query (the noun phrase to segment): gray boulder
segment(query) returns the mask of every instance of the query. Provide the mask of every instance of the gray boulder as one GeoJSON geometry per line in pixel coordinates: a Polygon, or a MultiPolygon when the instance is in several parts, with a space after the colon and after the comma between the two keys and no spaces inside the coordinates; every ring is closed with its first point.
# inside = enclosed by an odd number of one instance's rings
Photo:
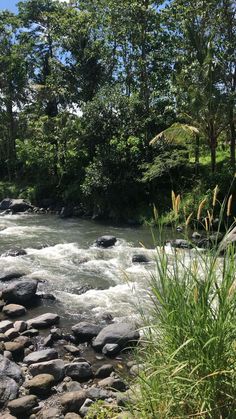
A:
{"type": "Polygon", "coordinates": [[[90,341],[95,337],[96,337],[101,330],[102,329],[101,326],[92,323],[86,322],[80,322],[72,327],[72,330],[74,334],[80,342],[85,342],[90,341]]]}
{"type": "Polygon", "coordinates": [[[54,378],[55,381],[60,381],[64,378],[65,372],[65,366],[63,361],[59,359],[55,359],[48,361],[39,363],[31,364],[29,367],[29,373],[33,376],[35,376],[39,374],[51,374],[54,378]]]}
{"type": "Polygon", "coordinates": [[[124,348],[128,345],[132,344],[138,341],[140,336],[138,331],[137,331],[132,323],[113,323],[103,328],[93,342],[92,346],[93,346],[96,351],[101,351],[104,346],[111,343],[119,345],[120,350],[124,348]]]}
{"type": "Polygon", "coordinates": [[[52,313],[46,313],[44,314],[29,320],[27,322],[28,327],[39,328],[46,328],[59,322],[60,317],[56,314],[52,313]]]}
{"type": "Polygon", "coordinates": [[[30,393],[34,394],[41,397],[42,396],[44,397],[50,393],[51,389],[54,384],[54,378],[52,375],[48,374],[40,374],[35,376],[26,383],[26,387],[29,389],[30,393]]]}
{"type": "Polygon", "coordinates": [[[95,244],[99,247],[107,248],[112,246],[116,243],[117,239],[115,236],[105,235],[100,237],[96,240],[95,244]]]}
{"type": "Polygon", "coordinates": [[[46,349],[44,350],[33,352],[26,356],[23,361],[25,363],[28,365],[35,363],[37,363],[47,361],[58,358],[58,354],[56,350],[54,349],[46,349]]]}
{"type": "Polygon", "coordinates": [[[2,298],[9,303],[16,303],[23,304],[30,301],[34,298],[37,288],[37,281],[35,280],[21,280],[23,281],[18,281],[8,287],[2,291],[2,298]]]}
{"type": "Polygon", "coordinates": [[[192,249],[194,247],[192,243],[191,244],[188,240],[182,239],[174,239],[176,240],[172,240],[168,242],[166,243],[168,243],[172,246],[171,247],[175,248],[188,249],[192,249]]]}
{"type": "Polygon", "coordinates": [[[99,368],[98,369],[95,374],[95,378],[105,378],[110,376],[110,375],[114,370],[114,368],[112,364],[105,364],[103,365],[99,368]]]}
{"type": "Polygon", "coordinates": [[[66,365],[65,368],[65,374],[75,380],[82,382],[82,381],[86,381],[93,377],[93,372],[90,364],[86,362],[77,362],[75,363],[71,363],[66,365]]]}
{"type": "Polygon", "coordinates": [[[7,401],[15,399],[18,396],[19,386],[14,379],[11,378],[7,376],[0,376],[0,406],[3,406],[7,401]]]}
{"type": "Polygon", "coordinates": [[[13,327],[13,323],[11,321],[7,320],[4,320],[0,322],[0,333],[5,333],[5,332],[13,327]]]}
{"type": "Polygon", "coordinates": [[[22,375],[21,368],[15,363],[11,361],[5,357],[1,355],[0,356],[0,377],[2,377],[6,376],[13,379],[15,381],[20,384],[21,384],[22,380],[22,375]]]}
{"type": "Polygon", "coordinates": [[[233,245],[235,248],[236,242],[236,228],[235,226],[232,230],[228,231],[219,245],[219,250],[220,252],[224,252],[226,250],[228,246],[233,245]]]}

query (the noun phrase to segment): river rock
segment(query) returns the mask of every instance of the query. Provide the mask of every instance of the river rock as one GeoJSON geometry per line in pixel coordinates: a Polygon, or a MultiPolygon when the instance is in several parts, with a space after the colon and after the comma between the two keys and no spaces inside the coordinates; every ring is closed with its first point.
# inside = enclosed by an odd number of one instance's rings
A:
{"type": "Polygon", "coordinates": [[[27,323],[25,321],[21,320],[14,322],[14,329],[20,333],[25,332],[23,331],[27,330],[27,323]]]}
{"type": "Polygon", "coordinates": [[[33,376],[35,376],[39,374],[49,374],[53,376],[55,381],[60,381],[64,378],[65,372],[65,366],[63,361],[59,359],[55,359],[48,361],[39,363],[31,364],[29,367],[29,373],[33,376]]]}
{"type": "Polygon", "coordinates": [[[86,322],[80,322],[72,327],[72,330],[75,335],[80,342],[85,342],[90,341],[95,337],[96,337],[101,330],[102,329],[101,326],[92,323],[86,322]]]}
{"type": "Polygon", "coordinates": [[[117,355],[118,353],[119,355],[120,350],[120,346],[117,344],[106,344],[102,349],[102,353],[108,357],[113,357],[117,355]]]}
{"type": "Polygon", "coordinates": [[[44,349],[46,350],[42,350],[34,352],[26,356],[23,361],[25,363],[28,365],[35,363],[37,363],[47,361],[58,358],[58,354],[56,350],[54,349],[44,349]]]}
{"type": "Polygon", "coordinates": [[[15,279],[18,279],[25,275],[23,273],[15,272],[8,272],[10,273],[5,273],[1,275],[0,276],[0,281],[5,282],[15,279]]]}
{"type": "Polygon", "coordinates": [[[12,257],[23,256],[27,254],[27,253],[24,249],[20,249],[16,248],[15,249],[11,249],[1,255],[3,257],[12,257]]]}
{"type": "Polygon", "coordinates": [[[102,388],[96,387],[89,387],[87,391],[87,396],[91,399],[96,401],[97,400],[103,400],[107,399],[113,395],[114,394],[110,391],[102,388]]]}
{"type": "Polygon", "coordinates": [[[35,395],[26,395],[28,396],[21,397],[17,399],[10,401],[7,406],[10,411],[13,415],[19,416],[23,416],[23,417],[27,416],[31,413],[32,409],[38,405],[37,398],[35,395]]]}
{"type": "Polygon", "coordinates": [[[40,396],[45,396],[49,394],[53,385],[54,385],[54,378],[52,375],[48,374],[39,374],[34,377],[28,381],[27,380],[26,387],[29,389],[30,393],[40,396]]]}
{"type": "Polygon", "coordinates": [[[92,346],[93,346],[95,350],[101,351],[104,346],[109,343],[116,344],[120,346],[120,350],[129,344],[133,343],[138,341],[140,336],[138,331],[137,331],[132,323],[113,323],[103,328],[93,342],[92,346]]]}
{"type": "Polygon", "coordinates": [[[15,361],[19,361],[23,359],[24,355],[24,344],[19,342],[5,342],[4,347],[5,345],[5,350],[11,352],[12,356],[14,360],[15,361]]]}
{"type": "Polygon", "coordinates": [[[112,246],[116,243],[117,239],[115,236],[105,235],[100,237],[96,240],[95,244],[99,247],[107,248],[112,246]]]}
{"type": "Polygon", "coordinates": [[[17,304],[8,304],[4,306],[2,312],[6,315],[10,317],[15,317],[23,315],[26,313],[26,308],[24,306],[17,304]]]}
{"type": "Polygon", "coordinates": [[[19,334],[14,328],[10,328],[12,329],[8,329],[5,333],[5,336],[10,340],[12,340],[18,337],[19,335],[19,334]]]}
{"type": "Polygon", "coordinates": [[[110,376],[110,375],[114,370],[114,368],[112,364],[105,364],[103,365],[99,368],[98,369],[95,374],[95,378],[106,378],[106,377],[110,376]]]}
{"type": "Polygon", "coordinates": [[[103,388],[113,390],[121,391],[126,391],[127,388],[125,383],[119,378],[117,378],[110,376],[98,382],[98,385],[103,388]]]}
{"type": "Polygon", "coordinates": [[[13,323],[11,321],[7,320],[4,320],[0,322],[0,331],[1,333],[5,333],[5,332],[13,327],[13,323]]]}
{"type": "Polygon", "coordinates": [[[79,391],[66,393],[60,397],[60,402],[63,407],[64,412],[75,412],[75,413],[79,412],[80,409],[84,403],[87,397],[86,391],[82,390],[79,391]]]}
{"type": "Polygon", "coordinates": [[[17,397],[19,389],[19,386],[14,379],[7,376],[0,376],[0,406],[3,406],[7,401],[15,399],[17,397]]]}
{"type": "Polygon", "coordinates": [[[76,381],[71,381],[63,383],[63,387],[61,388],[65,391],[70,392],[78,391],[82,389],[81,384],[76,381]]]}
{"type": "Polygon", "coordinates": [[[66,365],[65,368],[65,374],[75,380],[80,381],[78,382],[86,381],[93,377],[93,372],[90,364],[86,362],[77,362],[75,363],[71,363],[66,365]]]}
{"type": "Polygon", "coordinates": [[[72,412],[70,412],[66,414],[64,418],[65,419],[82,419],[80,415],[76,413],[72,412]]]}
{"type": "Polygon", "coordinates": [[[219,246],[219,250],[220,252],[224,252],[227,248],[229,245],[233,245],[235,248],[236,240],[236,228],[235,226],[232,230],[228,231],[221,242],[219,246]]]}
{"type": "Polygon", "coordinates": [[[191,244],[188,240],[182,239],[174,239],[176,240],[172,240],[168,242],[166,243],[168,243],[172,246],[171,247],[177,248],[188,249],[192,249],[194,247],[192,243],[191,244]]]}
{"type": "Polygon", "coordinates": [[[57,407],[50,407],[46,408],[43,408],[37,415],[37,419],[62,419],[62,417],[64,418],[61,413],[61,410],[57,407]]]}
{"type": "Polygon", "coordinates": [[[142,254],[136,254],[138,255],[133,255],[132,259],[132,263],[146,263],[150,262],[150,260],[146,255],[142,254]]]}
{"type": "Polygon", "coordinates": [[[73,345],[66,345],[65,344],[64,349],[72,355],[75,356],[79,356],[81,351],[80,350],[80,349],[73,345]]]}
{"type": "Polygon", "coordinates": [[[80,413],[82,417],[85,417],[87,414],[89,410],[89,408],[93,403],[94,405],[94,401],[88,398],[87,398],[84,403],[80,409],[80,413]]]}
{"type": "Polygon", "coordinates": [[[21,368],[15,363],[11,361],[5,357],[1,355],[0,356],[0,377],[2,377],[6,376],[13,379],[15,381],[20,384],[21,384],[22,380],[22,375],[21,368]]]}
{"type": "Polygon", "coordinates": [[[22,304],[30,301],[34,298],[37,288],[37,281],[33,280],[21,280],[9,286],[5,289],[2,292],[2,298],[9,303],[17,303],[22,304]]]}
{"type": "Polygon", "coordinates": [[[5,335],[4,333],[0,333],[0,342],[4,342],[8,341],[8,339],[5,335]]]}
{"type": "Polygon", "coordinates": [[[33,207],[30,203],[23,199],[16,199],[6,198],[2,200],[0,204],[0,210],[2,211],[10,209],[13,213],[21,212],[24,212],[28,210],[33,208],[33,207]]]}
{"type": "Polygon", "coordinates": [[[27,330],[26,330],[20,334],[23,336],[30,337],[34,337],[39,335],[39,331],[36,329],[31,328],[27,330]]]}
{"type": "Polygon", "coordinates": [[[59,322],[60,317],[56,314],[52,313],[46,313],[39,316],[29,320],[27,322],[28,327],[39,328],[46,328],[59,322]]]}
{"type": "Polygon", "coordinates": [[[0,300],[0,310],[1,312],[3,308],[6,304],[6,302],[2,300],[0,300]]]}

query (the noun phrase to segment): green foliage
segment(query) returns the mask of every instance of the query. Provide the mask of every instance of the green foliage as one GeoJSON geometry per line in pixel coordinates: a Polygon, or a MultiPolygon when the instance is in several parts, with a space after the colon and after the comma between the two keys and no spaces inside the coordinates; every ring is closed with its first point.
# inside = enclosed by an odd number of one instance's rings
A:
{"type": "Polygon", "coordinates": [[[234,252],[231,247],[222,260],[216,256],[199,253],[187,260],[183,260],[183,255],[179,256],[177,252],[171,256],[164,252],[157,252],[157,275],[151,279],[151,298],[154,309],[152,314],[153,318],[151,326],[147,326],[144,346],[140,350],[141,361],[146,367],[137,380],[141,395],[137,398],[135,406],[139,413],[137,417],[146,418],[160,417],[164,418],[175,417],[192,417],[197,416],[217,419],[222,417],[233,418],[235,413],[235,378],[236,374],[235,351],[235,315],[236,311],[234,278],[235,266],[234,252]]]}

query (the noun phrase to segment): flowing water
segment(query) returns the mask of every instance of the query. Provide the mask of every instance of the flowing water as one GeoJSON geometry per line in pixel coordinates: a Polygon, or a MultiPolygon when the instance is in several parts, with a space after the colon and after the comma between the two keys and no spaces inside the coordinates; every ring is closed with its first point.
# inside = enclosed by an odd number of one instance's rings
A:
{"type": "Polygon", "coordinates": [[[65,324],[83,319],[99,321],[107,315],[119,320],[137,316],[140,308],[148,304],[148,286],[151,274],[155,269],[155,253],[152,236],[149,228],[141,227],[121,227],[99,224],[89,220],[75,219],[62,220],[54,215],[22,215],[8,215],[0,216],[0,251],[1,255],[9,249],[16,248],[22,248],[27,251],[27,255],[15,257],[0,257],[0,273],[21,272],[28,278],[35,278],[40,280],[38,288],[40,292],[53,293],[57,300],[53,303],[45,299],[44,304],[33,309],[34,315],[47,311],[58,312],[65,324]],[[94,242],[100,235],[109,234],[117,237],[117,244],[111,248],[105,249],[95,247],[94,242]],[[150,258],[151,262],[144,264],[132,263],[132,256],[141,253],[150,258]]]}

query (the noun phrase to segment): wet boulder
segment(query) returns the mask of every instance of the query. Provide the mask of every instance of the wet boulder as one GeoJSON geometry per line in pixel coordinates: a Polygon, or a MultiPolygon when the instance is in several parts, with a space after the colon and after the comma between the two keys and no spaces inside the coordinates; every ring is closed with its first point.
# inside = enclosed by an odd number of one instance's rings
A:
{"type": "Polygon", "coordinates": [[[121,350],[127,346],[134,343],[138,341],[140,336],[134,325],[131,323],[114,323],[104,327],[95,339],[92,344],[95,350],[102,351],[102,348],[107,344],[117,344],[121,350]]]}
{"type": "Polygon", "coordinates": [[[52,313],[46,313],[44,314],[29,320],[27,322],[28,327],[39,328],[46,328],[51,326],[59,322],[60,317],[56,314],[52,313]]]}
{"type": "MultiPolygon", "coordinates": [[[[11,249],[1,255],[3,257],[12,257],[23,256],[27,254],[27,253],[24,249],[16,248],[15,249],[11,249]]],[[[13,279],[12,277],[11,279],[13,279]]]]}
{"type": "Polygon", "coordinates": [[[22,281],[18,281],[4,289],[2,292],[2,298],[9,303],[23,304],[32,300],[35,296],[37,288],[37,281],[35,280],[20,280],[22,281]]]}
{"type": "Polygon", "coordinates": [[[6,198],[0,202],[0,211],[10,210],[14,213],[20,212],[24,212],[30,209],[33,209],[33,207],[30,203],[23,199],[16,199],[6,198]]]}
{"type": "Polygon", "coordinates": [[[133,255],[132,259],[132,263],[146,263],[150,262],[150,260],[146,255],[142,254],[135,254],[137,255],[133,255]]]}
{"type": "Polygon", "coordinates": [[[45,361],[49,361],[53,359],[58,359],[58,354],[56,350],[52,349],[47,349],[43,350],[37,351],[31,353],[24,358],[23,362],[27,364],[28,365],[35,363],[43,362],[45,361]]]}
{"type": "Polygon", "coordinates": [[[102,329],[101,326],[97,325],[93,323],[85,322],[80,322],[72,327],[72,330],[77,339],[81,342],[85,342],[90,341],[95,337],[96,337],[101,330],[102,329]]]}
{"type": "Polygon", "coordinates": [[[191,244],[188,240],[182,239],[177,239],[169,241],[166,243],[171,245],[171,247],[175,248],[188,249],[192,249],[194,247],[192,243],[191,244]]]}
{"type": "Polygon", "coordinates": [[[1,274],[0,277],[0,281],[5,282],[10,281],[14,279],[18,279],[22,277],[23,276],[25,275],[23,273],[15,272],[11,272],[7,273],[8,272],[1,274]]]}
{"type": "Polygon", "coordinates": [[[117,239],[115,236],[105,235],[100,237],[95,241],[95,244],[99,247],[108,248],[112,246],[116,243],[117,239]]]}

